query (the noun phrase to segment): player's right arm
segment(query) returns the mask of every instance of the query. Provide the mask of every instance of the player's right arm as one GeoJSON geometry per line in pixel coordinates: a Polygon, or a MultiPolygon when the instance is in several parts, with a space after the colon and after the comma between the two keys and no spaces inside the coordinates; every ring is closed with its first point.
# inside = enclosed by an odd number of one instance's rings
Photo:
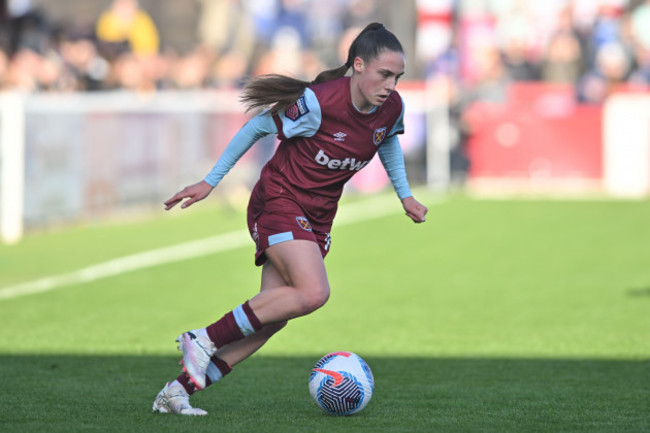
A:
{"type": "Polygon", "coordinates": [[[207,197],[211,192],[236,163],[252,146],[256,142],[261,138],[269,134],[273,133],[277,134],[278,131],[271,115],[269,112],[263,112],[250,120],[244,125],[232,139],[213,168],[203,180],[195,184],[186,187],[164,202],[165,209],[169,210],[185,199],[187,199],[180,207],[185,208],[207,197]]]}

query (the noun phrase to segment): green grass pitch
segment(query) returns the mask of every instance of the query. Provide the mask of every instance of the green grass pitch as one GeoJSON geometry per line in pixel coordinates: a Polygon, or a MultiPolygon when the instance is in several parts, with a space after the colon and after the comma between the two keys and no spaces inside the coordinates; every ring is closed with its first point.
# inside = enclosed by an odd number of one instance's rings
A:
{"type": "MultiPolygon", "coordinates": [[[[0,300],[0,432],[69,432],[78,431],[179,432],[650,432],[650,201],[481,200],[462,197],[441,198],[421,193],[419,198],[431,207],[426,224],[416,225],[401,214],[397,198],[394,213],[335,227],[332,251],[326,261],[333,297],[321,311],[293,321],[254,357],[239,365],[222,382],[192,397],[191,403],[208,411],[208,417],[194,418],[150,413],[153,399],[162,386],[180,372],[174,339],[182,331],[211,323],[259,290],[259,270],[252,265],[252,246],[61,287],[48,292],[0,300]],[[325,353],[337,350],[354,351],[368,361],[376,377],[376,391],[367,409],[351,417],[329,417],[313,404],[306,386],[311,367],[325,353]]],[[[207,201],[183,211],[164,212],[152,219],[61,229],[32,234],[15,246],[0,246],[0,290],[23,282],[71,272],[118,257],[245,228],[244,214],[207,201]]]]}

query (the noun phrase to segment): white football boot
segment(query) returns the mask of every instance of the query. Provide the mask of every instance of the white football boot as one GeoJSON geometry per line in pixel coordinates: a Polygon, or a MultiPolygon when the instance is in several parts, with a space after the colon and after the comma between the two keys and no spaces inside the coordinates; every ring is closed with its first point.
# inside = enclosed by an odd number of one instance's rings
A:
{"type": "Polygon", "coordinates": [[[153,405],[153,412],[160,413],[173,413],[185,415],[202,416],[209,414],[205,410],[198,408],[193,408],[189,402],[189,394],[178,381],[174,380],[174,382],[168,383],[165,386],[158,394],[155,399],[153,405]]]}
{"type": "Polygon", "coordinates": [[[179,343],[178,350],[183,352],[183,357],[181,362],[184,366],[183,371],[187,373],[191,381],[198,391],[204,389],[206,385],[206,373],[212,356],[217,350],[214,344],[207,335],[205,328],[186,332],[180,335],[176,341],[179,343]]]}

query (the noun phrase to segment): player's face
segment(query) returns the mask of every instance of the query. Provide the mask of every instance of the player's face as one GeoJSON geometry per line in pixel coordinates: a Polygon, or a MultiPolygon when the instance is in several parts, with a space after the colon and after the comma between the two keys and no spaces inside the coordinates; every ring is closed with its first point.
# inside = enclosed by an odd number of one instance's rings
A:
{"type": "Polygon", "coordinates": [[[360,57],[355,58],[354,63],[354,72],[351,83],[352,101],[358,109],[365,112],[370,111],[373,107],[382,105],[386,100],[392,91],[394,91],[399,78],[404,74],[405,66],[405,58],[403,53],[386,50],[382,50],[378,56],[368,62],[364,62],[360,57]]]}

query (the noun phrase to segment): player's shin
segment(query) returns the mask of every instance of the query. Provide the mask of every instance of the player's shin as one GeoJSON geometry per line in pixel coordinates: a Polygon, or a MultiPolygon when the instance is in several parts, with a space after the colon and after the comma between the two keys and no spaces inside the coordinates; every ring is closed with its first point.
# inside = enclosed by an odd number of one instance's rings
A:
{"type": "MultiPolygon", "coordinates": [[[[217,382],[232,371],[232,367],[227,363],[221,359],[213,355],[208,365],[205,380],[205,388],[217,382]]],[[[201,389],[198,389],[190,378],[188,374],[184,372],[179,375],[176,379],[189,395],[190,396],[201,389]]]]}
{"type": "Polygon", "coordinates": [[[206,386],[206,377],[210,359],[218,349],[253,334],[262,328],[261,323],[251,308],[248,301],[225,315],[221,319],[205,328],[198,329],[181,334],[177,340],[179,344],[179,348],[183,353],[183,368],[196,388],[200,390],[206,386]]]}
{"type": "Polygon", "coordinates": [[[206,328],[207,335],[217,348],[222,347],[234,341],[236,341],[254,333],[262,328],[262,325],[247,301],[230,312],[226,314],[223,318],[216,322],[206,328]]]}

